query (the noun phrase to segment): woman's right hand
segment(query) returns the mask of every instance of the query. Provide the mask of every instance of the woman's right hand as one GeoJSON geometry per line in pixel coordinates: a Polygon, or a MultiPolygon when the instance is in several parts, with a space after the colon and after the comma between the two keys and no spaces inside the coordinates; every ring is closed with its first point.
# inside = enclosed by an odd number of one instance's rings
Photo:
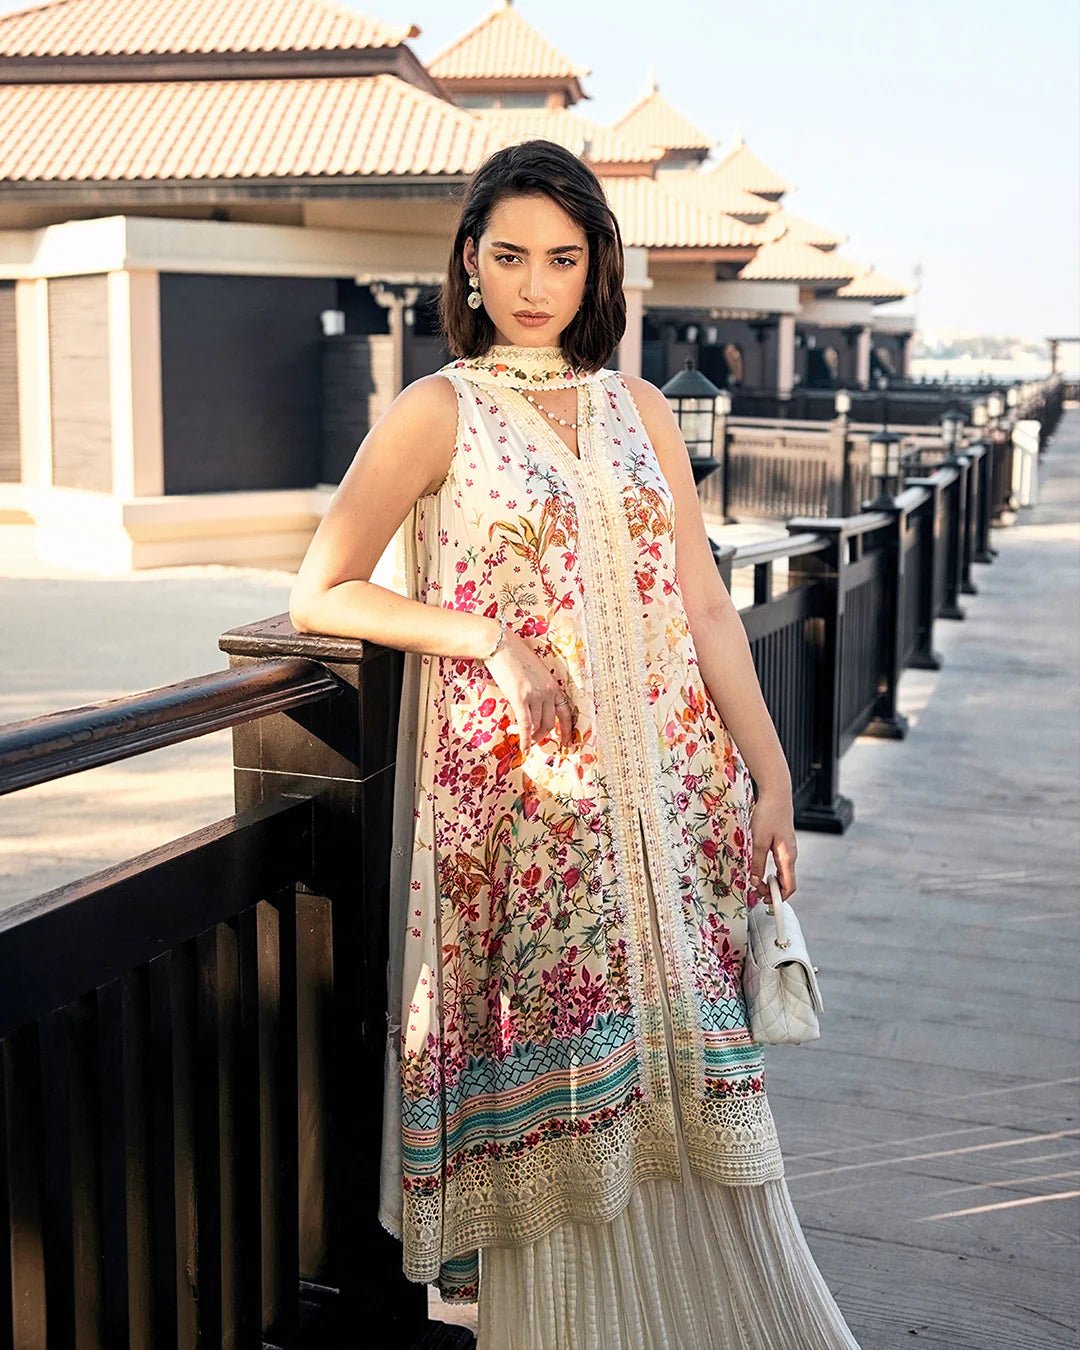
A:
{"type": "Polygon", "coordinates": [[[484,663],[504,695],[510,703],[517,720],[521,753],[527,754],[533,743],[543,741],[557,725],[562,743],[566,745],[572,741],[573,727],[572,707],[562,687],[525,640],[507,627],[501,648],[484,663]]]}

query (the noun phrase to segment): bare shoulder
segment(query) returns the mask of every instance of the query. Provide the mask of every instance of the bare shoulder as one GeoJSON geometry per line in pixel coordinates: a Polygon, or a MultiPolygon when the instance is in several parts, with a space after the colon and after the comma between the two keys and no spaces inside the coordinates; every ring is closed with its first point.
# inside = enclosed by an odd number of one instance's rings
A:
{"type": "Polygon", "coordinates": [[[678,434],[678,425],[669,401],[657,386],[642,377],[619,373],[625,383],[646,425],[646,430],[655,446],[671,440],[673,433],[678,434]]]}
{"type": "Polygon", "coordinates": [[[424,493],[435,490],[445,477],[453,454],[457,425],[457,394],[450,380],[437,372],[422,376],[405,386],[371,429],[390,436],[396,446],[416,455],[427,472],[428,480],[423,489],[424,493]]]}
{"type": "Polygon", "coordinates": [[[435,372],[418,378],[404,387],[383,416],[391,415],[400,422],[416,419],[434,418],[440,430],[447,421],[451,426],[451,435],[456,424],[456,408],[457,396],[451,381],[441,374],[435,372]]]}

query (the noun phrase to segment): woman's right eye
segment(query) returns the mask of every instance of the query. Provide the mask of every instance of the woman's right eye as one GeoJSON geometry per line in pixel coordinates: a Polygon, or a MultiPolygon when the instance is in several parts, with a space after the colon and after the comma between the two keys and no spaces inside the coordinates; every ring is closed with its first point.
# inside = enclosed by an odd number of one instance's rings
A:
{"type": "Polygon", "coordinates": [[[501,262],[508,261],[516,261],[516,255],[495,255],[496,261],[501,262]]]}

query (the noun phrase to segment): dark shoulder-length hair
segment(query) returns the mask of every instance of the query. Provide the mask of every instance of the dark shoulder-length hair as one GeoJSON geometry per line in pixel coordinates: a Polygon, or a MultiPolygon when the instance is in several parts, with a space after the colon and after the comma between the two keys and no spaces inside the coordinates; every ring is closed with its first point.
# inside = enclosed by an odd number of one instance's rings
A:
{"type": "Polygon", "coordinates": [[[589,254],[588,271],[581,307],[559,338],[569,366],[592,372],[602,367],[623,336],[626,325],[623,248],[619,226],[595,173],[575,154],[550,140],[537,138],[506,147],[490,155],[465,184],[461,212],[449,258],[446,280],[438,297],[439,330],[455,359],[479,356],[495,341],[495,327],[483,305],[473,310],[467,303],[468,279],[463,260],[464,242],[470,235],[478,245],[496,205],[508,196],[546,194],[576,221],[587,237],[589,254]]]}

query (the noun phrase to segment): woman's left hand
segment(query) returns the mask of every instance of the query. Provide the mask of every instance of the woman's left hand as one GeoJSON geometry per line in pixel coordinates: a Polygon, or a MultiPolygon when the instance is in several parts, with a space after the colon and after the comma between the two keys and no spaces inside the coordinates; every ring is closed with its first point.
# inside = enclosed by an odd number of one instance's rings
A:
{"type": "Polygon", "coordinates": [[[761,898],[767,901],[770,897],[770,888],[764,879],[767,854],[772,851],[782,898],[786,901],[796,890],[795,869],[797,846],[793,817],[793,805],[790,791],[770,791],[764,788],[759,794],[751,812],[752,862],[750,882],[761,898]]]}

